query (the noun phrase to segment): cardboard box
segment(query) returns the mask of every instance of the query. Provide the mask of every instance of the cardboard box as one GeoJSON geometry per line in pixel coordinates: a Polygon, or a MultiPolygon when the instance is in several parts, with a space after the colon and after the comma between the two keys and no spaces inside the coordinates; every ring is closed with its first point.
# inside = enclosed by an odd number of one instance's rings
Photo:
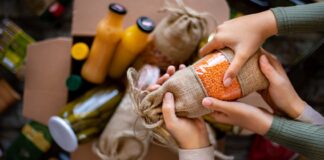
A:
{"type": "Polygon", "coordinates": [[[42,123],[47,125],[48,119],[52,116],[58,113],[65,105],[67,101],[67,89],[65,86],[65,79],[69,76],[70,72],[70,62],[71,64],[70,50],[72,43],[71,38],[57,38],[53,39],[47,40],[29,45],[27,51],[27,59],[25,83],[23,105],[23,115],[26,117],[42,123]]]}
{"type": "MultiPolygon", "coordinates": [[[[65,105],[67,101],[67,90],[65,86],[65,81],[70,72],[70,65],[71,61],[70,54],[70,49],[72,45],[72,38],[56,38],[35,43],[28,47],[27,56],[26,82],[25,86],[24,101],[23,115],[29,118],[40,122],[46,125],[50,116],[56,115],[65,105]]],[[[116,1],[108,0],[75,0],[73,10],[72,33],[73,37],[94,36],[97,23],[106,15],[108,4],[112,2],[122,3],[127,8],[128,12],[123,23],[125,28],[135,23],[136,19],[140,16],[147,16],[153,19],[157,24],[167,13],[159,13],[158,10],[164,6],[164,0],[156,0],[152,1],[144,0],[120,0],[116,1]]],[[[210,13],[215,18],[218,23],[222,23],[229,18],[229,8],[225,0],[204,0],[200,1],[194,0],[183,0],[185,4],[199,11],[205,11],[210,13]]],[[[178,159],[176,153],[172,153],[167,149],[152,145],[146,159],[164,160],[165,159],[178,159]]],[[[92,143],[88,143],[80,146],[77,151],[72,153],[72,159],[81,160],[95,160],[99,158],[94,155],[91,148],[92,143]]],[[[210,27],[210,31],[215,28],[210,27]]]]}

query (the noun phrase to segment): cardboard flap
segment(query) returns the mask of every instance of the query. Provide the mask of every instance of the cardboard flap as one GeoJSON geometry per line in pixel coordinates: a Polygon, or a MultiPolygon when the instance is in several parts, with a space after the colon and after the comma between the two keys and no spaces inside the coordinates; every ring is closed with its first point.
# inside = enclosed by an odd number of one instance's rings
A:
{"type": "Polygon", "coordinates": [[[47,124],[49,117],[58,113],[65,105],[67,101],[67,89],[65,85],[65,81],[70,73],[70,66],[71,60],[70,55],[70,51],[72,44],[72,40],[69,38],[56,38],[54,39],[46,40],[29,45],[27,51],[26,77],[25,81],[24,100],[23,114],[25,117],[33,119],[42,123],[47,124]]]}
{"type": "MultiPolygon", "coordinates": [[[[91,0],[93,1],[85,0],[75,0],[74,3],[73,15],[72,28],[72,35],[83,36],[91,36],[95,35],[96,27],[98,23],[106,14],[108,9],[108,5],[113,2],[122,4],[126,7],[127,11],[124,21],[124,26],[125,28],[135,23],[137,18],[141,16],[147,16],[153,19],[157,23],[167,14],[165,13],[158,12],[164,5],[165,0],[156,0],[152,1],[144,0],[120,0],[116,1],[110,0],[91,0]]],[[[182,0],[186,5],[198,11],[202,12],[206,12],[210,13],[212,17],[216,17],[215,18],[218,24],[219,24],[230,18],[229,17],[229,8],[225,0],[182,0]]],[[[175,0],[169,0],[170,2],[175,3],[175,0]]],[[[214,30],[214,28],[210,27],[210,30],[214,30]]]]}

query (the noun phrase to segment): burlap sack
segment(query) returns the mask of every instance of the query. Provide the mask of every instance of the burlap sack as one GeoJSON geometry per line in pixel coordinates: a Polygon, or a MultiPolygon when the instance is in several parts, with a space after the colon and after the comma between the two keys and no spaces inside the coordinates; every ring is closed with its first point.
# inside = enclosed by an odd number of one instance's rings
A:
{"type": "MultiPolygon", "coordinates": [[[[241,86],[242,94],[244,96],[248,95],[250,93],[267,88],[269,84],[259,67],[259,58],[261,54],[260,50],[258,50],[245,64],[240,71],[238,75],[238,79],[241,86]]],[[[218,50],[230,61],[228,62],[232,62],[234,55],[233,51],[227,48],[221,50],[218,50]]]]}
{"type": "MultiPolygon", "coordinates": [[[[150,134],[148,130],[143,126],[142,119],[134,112],[133,107],[132,101],[129,95],[129,90],[123,98],[116,111],[107,125],[105,129],[101,135],[98,142],[93,145],[93,150],[101,159],[106,160],[139,160],[143,159],[146,155],[149,146],[150,138],[150,134]]],[[[140,71],[139,78],[137,85],[140,89],[145,89],[150,84],[154,84],[159,77],[159,69],[155,67],[149,65],[145,65],[140,71]]]]}
{"type": "MultiPolygon", "coordinates": [[[[130,68],[127,74],[130,86],[130,93],[133,100],[135,109],[139,115],[139,116],[143,118],[145,127],[150,128],[162,137],[166,138],[165,134],[159,131],[154,129],[158,128],[163,124],[162,111],[161,107],[164,94],[168,92],[174,93],[176,112],[178,116],[194,118],[213,112],[212,111],[202,106],[202,101],[204,97],[208,96],[207,92],[195,72],[193,66],[190,66],[182,70],[178,71],[158,89],[152,92],[143,91],[135,86],[138,80],[138,74],[134,69],[130,68]]],[[[242,93],[241,95],[244,96],[254,91],[261,90],[267,88],[268,82],[260,70],[258,61],[260,54],[259,50],[255,55],[250,58],[240,71],[238,77],[242,93]]],[[[233,52],[228,49],[220,50],[230,62],[233,57],[233,52]]]]}
{"type": "Polygon", "coordinates": [[[208,26],[206,17],[210,14],[205,13],[201,13],[194,10],[187,6],[185,6],[182,0],[176,0],[177,5],[173,5],[166,0],[166,6],[161,10],[170,12],[170,14],[160,21],[153,33],[153,39],[148,45],[143,53],[144,63],[156,65],[163,69],[170,65],[178,65],[183,63],[189,59],[191,55],[195,52],[199,44],[201,39],[207,36],[208,30],[208,26]]]}

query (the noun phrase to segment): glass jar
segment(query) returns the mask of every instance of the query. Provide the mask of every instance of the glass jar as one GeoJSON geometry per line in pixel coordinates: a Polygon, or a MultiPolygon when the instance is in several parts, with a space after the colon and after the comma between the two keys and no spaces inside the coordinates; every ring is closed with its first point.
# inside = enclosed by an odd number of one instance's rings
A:
{"type": "Polygon", "coordinates": [[[82,96],[71,102],[67,104],[63,111],[57,116],[51,117],[48,124],[50,132],[57,144],[62,148],[67,151],[72,152],[77,149],[79,143],[84,143],[99,135],[104,128],[109,119],[113,113],[116,107],[120,101],[122,97],[122,90],[118,86],[114,85],[105,85],[93,89],[89,91],[82,96]]]}

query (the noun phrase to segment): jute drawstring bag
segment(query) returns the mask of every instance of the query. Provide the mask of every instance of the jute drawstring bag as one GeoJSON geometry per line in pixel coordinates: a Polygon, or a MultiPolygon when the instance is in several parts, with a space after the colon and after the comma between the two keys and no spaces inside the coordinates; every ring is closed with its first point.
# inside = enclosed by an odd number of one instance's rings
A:
{"type": "Polygon", "coordinates": [[[260,70],[258,62],[260,51],[259,51],[251,57],[241,69],[240,73],[238,75],[233,81],[232,85],[229,87],[223,87],[223,76],[234,56],[233,52],[229,49],[223,49],[212,54],[206,56],[187,68],[178,71],[172,76],[158,89],[152,92],[142,90],[135,85],[138,80],[138,75],[135,69],[131,68],[128,70],[127,75],[130,86],[130,94],[134,104],[134,107],[137,113],[144,121],[144,126],[153,130],[158,140],[165,144],[174,143],[170,139],[170,135],[161,127],[163,123],[162,112],[161,108],[163,97],[166,92],[172,92],[175,98],[176,115],[183,117],[194,118],[202,116],[212,112],[212,111],[202,106],[202,101],[204,97],[208,96],[223,100],[235,100],[249,94],[254,91],[261,90],[267,88],[268,82],[260,70]]]}
{"type": "MultiPolygon", "coordinates": [[[[177,66],[187,61],[195,52],[202,38],[206,37],[208,33],[208,24],[207,17],[212,17],[207,13],[200,13],[185,5],[182,0],[176,0],[176,5],[171,4],[170,2],[166,0],[166,6],[160,11],[168,11],[170,14],[160,21],[153,33],[152,39],[144,51],[141,57],[145,64],[147,63],[158,66],[162,69],[166,69],[169,65],[173,65],[177,66]]],[[[215,21],[214,19],[211,20],[215,21]]]]}
{"type": "MultiPolygon", "coordinates": [[[[93,150],[101,159],[106,160],[139,160],[143,159],[146,155],[149,145],[151,137],[148,129],[144,127],[142,121],[137,114],[133,111],[133,104],[128,91],[123,98],[117,109],[112,117],[108,123],[105,129],[101,135],[98,142],[94,143],[93,150]]],[[[136,84],[140,89],[144,89],[148,87],[148,85],[153,84],[156,82],[160,75],[160,69],[156,67],[149,65],[145,65],[140,71],[139,75],[139,79],[136,84]]]]}

